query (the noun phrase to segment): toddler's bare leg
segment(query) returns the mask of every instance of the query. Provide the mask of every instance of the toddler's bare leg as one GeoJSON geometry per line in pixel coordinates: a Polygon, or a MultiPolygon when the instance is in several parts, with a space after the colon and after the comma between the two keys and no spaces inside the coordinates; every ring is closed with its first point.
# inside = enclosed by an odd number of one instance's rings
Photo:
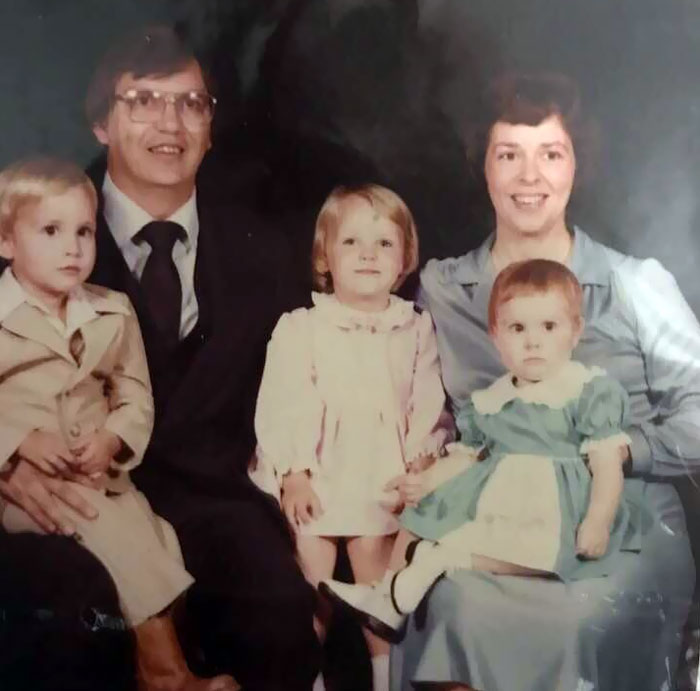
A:
{"type": "Polygon", "coordinates": [[[406,559],[405,557],[407,548],[410,543],[417,539],[415,535],[404,528],[400,528],[394,541],[388,565],[388,569],[392,571],[397,571],[406,565],[406,559]]]}
{"type": "MultiPolygon", "coordinates": [[[[337,556],[337,538],[324,537],[312,535],[297,535],[297,549],[301,569],[308,582],[317,588],[320,581],[332,578],[337,556]]],[[[314,618],[314,627],[320,641],[324,642],[332,608],[326,599],[318,597],[317,601],[316,614],[314,618]]]]}
{"type": "MultiPolygon", "coordinates": [[[[356,583],[371,583],[379,580],[383,577],[392,554],[392,548],[394,541],[394,535],[384,536],[365,536],[349,538],[347,543],[348,555],[356,583]]],[[[389,644],[364,628],[365,636],[371,657],[389,653],[389,644]]]]}
{"type": "MultiPolygon", "coordinates": [[[[349,538],[347,544],[348,554],[356,583],[370,583],[378,581],[384,576],[391,555],[394,538],[393,534],[384,536],[364,536],[349,538]]],[[[389,643],[364,627],[363,631],[370,654],[373,678],[373,688],[377,691],[388,691],[389,683],[389,643]]]]}

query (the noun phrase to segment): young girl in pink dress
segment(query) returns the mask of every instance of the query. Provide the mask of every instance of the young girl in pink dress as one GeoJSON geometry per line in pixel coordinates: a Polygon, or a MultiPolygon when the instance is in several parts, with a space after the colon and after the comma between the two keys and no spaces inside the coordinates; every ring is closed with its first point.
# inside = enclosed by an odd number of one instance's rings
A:
{"type": "MultiPolygon", "coordinates": [[[[339,543],[344,541],[356,582],[373,582],[384,573],[398,526],[393,495],[386,487],[390,480],[436,455],[452,435],[452,422],[444,410],[444,396],[439,370],[436,344],[430,315],[417,312],[412,303],[391,294],[417,266],[418,242],[413,217],[398,195],[375,184],[360,187],[335,189],[324,204],[317,219],[311,263],[315,286],[312,309],[298,309],[281,317],[269,343],[255,420],[258,443],[257,464],[251,475],[260,486],[276,495],[297,537],[297,545],[304,574],[314,586],[333,575],[339,543]]],[[[381,691],[388,688],[388,645],[367,631],[366,636],[372,660],[374,688],[381,691]]],[[[317,629],[323,638],[328,611],[318,614],[317,629]]]]}

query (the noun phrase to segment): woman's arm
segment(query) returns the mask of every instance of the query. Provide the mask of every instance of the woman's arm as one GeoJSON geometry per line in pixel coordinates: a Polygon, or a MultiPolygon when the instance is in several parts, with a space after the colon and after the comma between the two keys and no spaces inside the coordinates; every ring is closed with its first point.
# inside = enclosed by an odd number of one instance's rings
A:
{"type": "Polygon", "coordinates": [[[672,275],[655,260],[648,260],[617,271],[614,275],[619,295],[630,306],[636,321],[638,341],[644,358],[648,396],[654,405],[655,413],[653,419],[632,425],[626,429],[632,441],[630,448],[633,470],[638,473],[660,476],[676,476],[700,470],[700,325],[684,299],[672,275]]]}

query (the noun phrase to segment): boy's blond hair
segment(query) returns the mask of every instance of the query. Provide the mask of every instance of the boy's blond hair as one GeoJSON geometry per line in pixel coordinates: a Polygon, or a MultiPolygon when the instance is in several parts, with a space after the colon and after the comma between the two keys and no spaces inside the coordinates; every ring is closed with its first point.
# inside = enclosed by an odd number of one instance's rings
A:
{"type": "Polygon", "coordinates": [[[19,211],[26,204],[39,202],[43,197],[61,194],[75,187],[82,187],[90,197],[95,207],[97,207],[97,194],[93,183],[81,168],[72,162],[57,158],[41,156],[22,159],[10,165],[0,172],[0,237],[6,237],[12,231],[19,211]]]}
{"type": "Polygon", "coordinates": [[[418,267],[418,239],[415,221],[405,202],[392,190],[376,184],[365,184],[356,186],[339,186],[334,188],[324,203],[317,218],[312,249],[312,276],[314,287],[323,292],[329,293],[333,292],[332,278],[328,270],[326,255],[327,244],[340,225],[344,211],[343,207],[351,199],[358,198],[367,202],[377,213],[393,222],[400,229],[403,245],[403,264],[402,271],[392,289],[397,289],[409,274],[418,267]]]}
{"type": "Polygon", "coordinates": [[[533,259],[511,263],[499,273],[492,288],[488,308],[488,332],[493,333],[497,327],[498,313],[501,306],[515,297],[557,291],[566,299],[572,321],[580,325],[582,318],[582,290],[579,282],[571,270],[559,262],[545,259],[533,259]]]}

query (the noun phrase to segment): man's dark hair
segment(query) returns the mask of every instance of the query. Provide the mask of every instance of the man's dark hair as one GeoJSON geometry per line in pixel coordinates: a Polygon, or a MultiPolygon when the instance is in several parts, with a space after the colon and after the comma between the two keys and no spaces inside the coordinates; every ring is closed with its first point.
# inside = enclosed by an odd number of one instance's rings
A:
{"type": "MultiPolygon", "coordinates": [[[[87,90],[85,102],[85,113],[90,124],[102,123],[106,118],[112,105],[116,83],[125,74],[131,73],[136,79],[148,76],[165,77],[183,70],[192,62],[198,60],[192,47],[173,27],[162,25],[153,25],[136,29],[117,40],[105,54],[97,66],[87,90]]],[[[212,88],[209,77],[203,69],[203,76],[208,89],[212,88]]]]}

